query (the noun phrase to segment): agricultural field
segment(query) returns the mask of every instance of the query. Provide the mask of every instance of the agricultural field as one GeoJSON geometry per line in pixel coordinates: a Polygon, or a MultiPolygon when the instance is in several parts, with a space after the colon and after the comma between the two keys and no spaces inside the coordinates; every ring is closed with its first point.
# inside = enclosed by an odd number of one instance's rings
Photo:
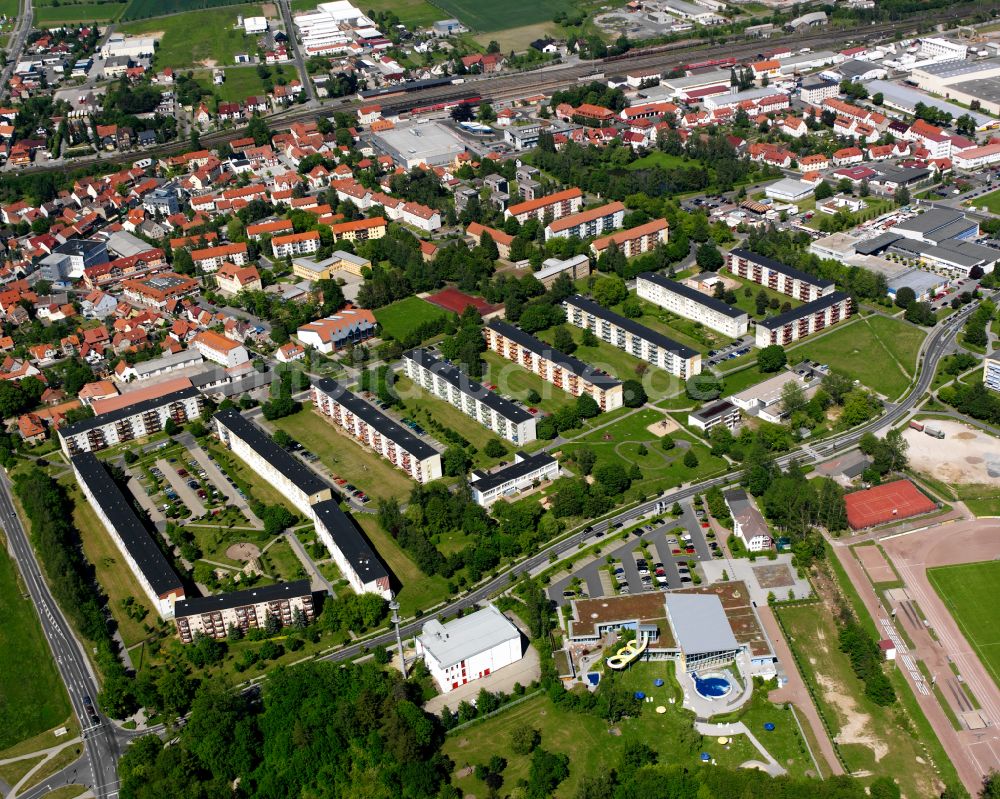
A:
{"type": "MultiPolygon", "coordinates": [[[[830,608],[822,602],[777,606],[775,611],[781,622],[804,679],[811,687],[821,713],[827,721],[849,770],[896,778],[904,796],[929,796],[938,794],[938,779],[933,767],[926,761],[925,752],[918,737],[913,736],[913,723],[902,714],[899,705],[887,708],[878,706],[865,695],[864,685],[855,675],[848,657],[838,646],[838,631],[830,608]]],[[[902,688],[894,681],[898,691],[910,691],[904,680],[902,688]]]]}
{"type": "Polygon", "coordinates": [[[422,324],[447,315],[449,312],[420,298],[412,296],[375,310],[374,314],[384,334],[398,340],[405,338],[413,329],[422,324]]]}
{"type": "Polygon", "coordinates": [[[19,0],[0,0],[0,15],[8,17],[15,17],[20,9],[19,0]]]}
{"type": "Polygon", "coordinates": [[[804,359],[815,360],[860,381],[869,388],[891,399],[895,399],[906,391],[916,371],[917,354],[926,335],[923,330],[900,320],[878,316],[857,319],[841,326],[830,333],[806,340],[804,344],[789,349],[789,361],[794,362],[804,359]]]}
{"type": "Polygon", "coordinates": [[[52,654],[44,637],[31,599],[26,596],[14,563],[8,555],[5,546],[0,545],[0,617],[4,622],[0,629],[0,751],[60,724],[72,713],[69,701],[53,660],[52,654]]]}
{"type": "Polygon", "coordinates": [[[118,19],[127,6],[127,2],[110,2],[104,3],[82,2],[77,3],[69,2],[60,2],[56,3],[51,0],[42,0],[42,2],[33,2],[35,21],[38,26],[43,27],[60,25],[64,23],[113,21],[118,19]]]}
{"type": "Polygon", "coordinates": [[[928,569],[927,574],[930,581],[946,605],[968,641],[975,649],[981,661],[996,683],[1000,686],[1000,618],[995,605],[983,599],[992,595],[1000,578],[1000,561],[983,562],[939,567],[928,569]]]}
{"type": "Polygon", "coordinates": [[[459,19],[472,30],[485,33],[510,29],[513,19],[521,26],[531,25],[544,22],[549,23],[557,12],[572,10],[577,5],[571,0],[510,0],[504,4],[485,3],[480,0],[437,0],[436,4],[442,9],[441,19],[452,15],[459,19]]]}
{"type": "Polygon", "coordinates": [[[230,6],[182,13],[171,16],[127,23],[119,26],[119,31],[131,35],[145,34],[159,36],[160,40],[154,61],[157,68],[171,67],[175,68],[227,66],[232,65],[236,54],[256,49],[256,39],[244,36],[243,30],[235,28],[237,16],[263,16],[262,6],[250,4],[230,6]]]}
{"type": "Polygon", "coordinates": [[[157,16],[161,16],[236,4],[240,0],[130,0],[126,13],[122,16],[123,21],[139,20],[157,16]]]}

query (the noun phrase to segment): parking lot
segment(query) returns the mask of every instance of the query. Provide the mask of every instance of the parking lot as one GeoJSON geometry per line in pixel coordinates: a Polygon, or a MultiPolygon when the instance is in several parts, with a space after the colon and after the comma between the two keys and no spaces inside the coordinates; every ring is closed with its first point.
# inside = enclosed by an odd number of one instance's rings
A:
{"type": "MultiPolygon", "coordinates": [[[[630,532],[625,542],[616,537],[614,549],[602,552],[599,558],[574,570],[571,574],[553,583],[548,590],[549,597],[559,605],[566,605],[572,598],[594,597],[646,591],[679,589],[693,585],[698,563],[713,559],[714,544],[721,552],[721,546],[706,536],[708,530],[689,502],[682,504],[683,514],[676,518],[664,514],[630,532]],[[636,551],[643,543],[647,544],[648,558],[636,551]],[[611,578],[607,575],[608,556],[613,562],[611,578]],[[689,561],[695,561],[695,569],[690,568],[689,561]],[[574,589],[577,579],[580,583],[579,589],[574,589]]],[[[606,533],[597,529],[593,541],[605,535],[618,535],[618,529],[611,529],[606,533]]]]}
{"type": "Polygon", "coordinates": [[[752,336],[746,335],[717,350],[710,350],[707,354],[707,366],[715,366],[730,360],[749,354],[752,348],[753,340],[752,336]]]}

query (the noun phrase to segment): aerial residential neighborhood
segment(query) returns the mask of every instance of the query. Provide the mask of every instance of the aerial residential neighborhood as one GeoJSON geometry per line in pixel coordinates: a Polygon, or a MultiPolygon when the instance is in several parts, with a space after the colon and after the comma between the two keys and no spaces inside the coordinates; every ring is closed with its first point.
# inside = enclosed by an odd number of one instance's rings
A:
{"type": "Polygon", "coordinates": [[[1000,581],[1000,88],[1000,4],[914,0],[845,0],[830,4],[709,0],[511,0],[503,5],[454,0],[284,0],[274,3],[0,0],[0,617],[0,795],[12,799],[391,797],[432,799],[800,796],[885,799],[1000,796],[1000,619],[990,599],[1000,581]]]}

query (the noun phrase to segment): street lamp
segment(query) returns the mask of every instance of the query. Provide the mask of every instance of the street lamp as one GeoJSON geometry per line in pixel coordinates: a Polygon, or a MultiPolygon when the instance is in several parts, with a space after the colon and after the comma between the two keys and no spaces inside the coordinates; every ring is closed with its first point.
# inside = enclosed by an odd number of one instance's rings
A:
{"type": "Polygon", "coordinates": [[[400,606],[393,593],[390,599],[389,604],[391,615],[390,619],[395,629],[396,640],[400,658],[402,675],[406,680],[407,672],[404,651],[400,631],[400,620],[398,612],[400,606]]]}

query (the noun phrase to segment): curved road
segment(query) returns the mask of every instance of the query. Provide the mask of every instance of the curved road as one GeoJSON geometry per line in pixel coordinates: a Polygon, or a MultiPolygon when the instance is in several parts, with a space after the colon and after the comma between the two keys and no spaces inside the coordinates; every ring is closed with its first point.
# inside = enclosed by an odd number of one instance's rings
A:
{"type": "MultiPolygon", "coordinates": [[[[0,469],[0,523],[7,534],[9,548],[17,563],[40,617],[43,629],[78,717],[83,721],[88,716],[82,700],[85,695],[97,699],[97,681],[79,643],[52,597],[12,503],[10,482],[5,472],[0,469]]],[[[403,637],[415,635],[428,619],[450,615],[477,605],[510,585],[511,579],[548,562],[552,555],[562,556],[599,531],[607,531],[611,524],[620,522],[624,525],[654,510],[657,502],[672,503],[736,481],[741,474],[735,471],[713,479],[673,490],[593,526],[592,532],[580,531],[542,550],[453,602],[401,627],[403,637]]],[[[852,448],[865,433],[875,431],[901,419],[918,403],[930,386],[939,360],[954,346],[953,337],[979,303],[972,303],[934,329],[925,341],[919,358],[917,382],[903,400],[888,407],[885,414],[851,431],[810,446],[819,457],[792,451],[776,460],[784,467],[794,459],[806,462],[829,459],[839,452],[852,448]]],[[[27,799],[39,799],[48,792],[48,786],[75,782],[90,785],[98,799],[107,799],[117,795],[117,761],[130,740],[150,731],[140,733],[122,730],[102,716],[100,725],[84,724],[85,756],[41,784],[19,795],[27,799]]],[[[354,660],[362,654],[362,649],[380,645],[395,646],[395,633],[390,632],[334,652],[320,659],[332,661],[354,660]]]]}

